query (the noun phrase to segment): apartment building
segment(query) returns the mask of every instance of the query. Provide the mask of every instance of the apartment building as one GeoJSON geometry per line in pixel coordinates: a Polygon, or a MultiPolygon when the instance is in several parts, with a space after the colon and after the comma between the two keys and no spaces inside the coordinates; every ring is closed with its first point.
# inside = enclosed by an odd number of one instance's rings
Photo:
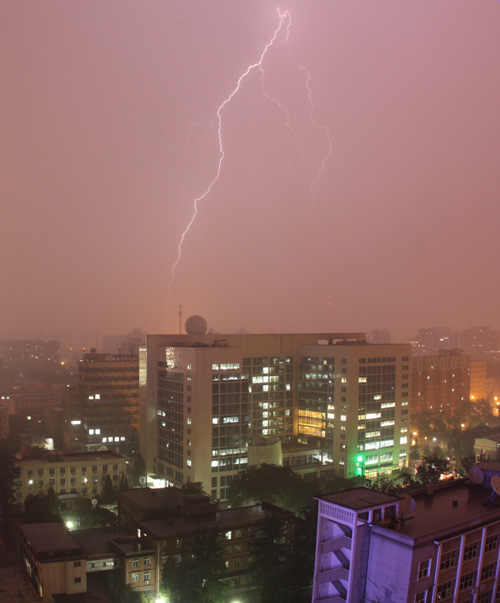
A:
{"type": "Polygon", "coordinates": [[[436,356],[414,357],[411,361],[411,404],[412,412],[452,413],[464,403],[469,401],[471,382],[471,364],[469,356],[462,354],[460,350],[447,350],[436,356]]]}
{"type": "Polygon", "coordinates": [[[439,601],[456,602],[485,603],[499,600],[500,514],[500,498],[492,488],[492,475],[500,475],[500,464],[487,463],[474,469],[474,483],[467,479],[452,481],[404,496],[395,496],[362,488],[318,496],[318,525],[313,597],[313,603],[329,603],[375,601],[390,601],[394,603],[427,603],[439,601]]]}

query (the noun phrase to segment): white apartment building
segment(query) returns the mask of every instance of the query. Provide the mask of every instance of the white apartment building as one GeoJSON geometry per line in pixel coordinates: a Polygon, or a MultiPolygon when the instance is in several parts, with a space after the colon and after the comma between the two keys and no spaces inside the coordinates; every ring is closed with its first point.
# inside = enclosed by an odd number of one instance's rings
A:
{"type": "Polygon", "coordinates": [[[483,485],[476,485],[465,479],[452,481],[404,496],[395,496],[362,488],[318,496],[318,523],[313,598],[313,603],[358,603],[376,601],[383,603],[435,603],[439,601],[462,603],[489,603],[500,600],[499,560],[500,556],[500,497],[491,491],[491,474],[500,474],[500,464],[487,463],[495,468],[483,471],[486,476],[483,485]]]}

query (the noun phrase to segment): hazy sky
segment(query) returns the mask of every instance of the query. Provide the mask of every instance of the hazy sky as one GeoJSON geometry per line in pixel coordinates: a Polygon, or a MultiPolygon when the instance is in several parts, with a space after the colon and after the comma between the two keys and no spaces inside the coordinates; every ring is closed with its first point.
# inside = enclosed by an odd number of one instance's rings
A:
{"type": "Polygon", "coordinates": [[[57,337],[65,341],[93,342],[97,334],[127,332],[136,327],[148,332],[178,331],[178,305],[182,303],[184,316],[201,313],[217,331],[275,326],[278,331],[363,330],[388,327],[396,338],[414,334],[418,327],[441,325],[459,329],[482,323],[499,329],[500,125],[500,3],[495,0],[298,0],[280,4],[291,13],[288,41],[284,26],[264,56],[263,72],[253,68],[221,112],[224,155],[219,179],[198,206],[198,215],[185,239],[173,280],[167,321],[164,310],[180,237],[193,215],[193,200],[202,195],[216,175],[219,159],[217,111],[249,66],[257,62],[280,22],[277,5],[268,0],[105,0],[2,0],[0,7],[0,246],[0,337],[57,337]],[[333,300],[333,318],[329,319],[328,298],[333,300]]]}

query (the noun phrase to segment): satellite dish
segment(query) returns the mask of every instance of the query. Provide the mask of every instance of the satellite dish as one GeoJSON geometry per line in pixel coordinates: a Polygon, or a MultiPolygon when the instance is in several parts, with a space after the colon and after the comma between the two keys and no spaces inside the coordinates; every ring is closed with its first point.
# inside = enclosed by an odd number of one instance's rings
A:
{"type": "Polygon", "coordinates": [[[478,485],[482,483],[484,480],[484,473],[480,468],[476,466],[472,466],[469,470],[467,474],[467,475],[471,482],[478,485]]]}
{"type": "Polygon", "coordinates": [[[416,507],[416,502],[409,494],[405,494],[402,501],[399,506],[399,510],[401,514],[410,513],[414,511],[416,507]]]}
{"type": "Polygon", "coordinates": [[[491,478],[491,485],[493,490],[496,494],[500,495],[500,476],[494,474],[491,478]]]}

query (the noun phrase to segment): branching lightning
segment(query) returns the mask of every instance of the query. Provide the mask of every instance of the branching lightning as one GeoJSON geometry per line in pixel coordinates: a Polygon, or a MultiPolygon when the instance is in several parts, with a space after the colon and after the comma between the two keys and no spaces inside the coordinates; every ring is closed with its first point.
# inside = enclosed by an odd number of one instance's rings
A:
{"type": "Polygon", "coordinates": [[[315,187],[322,177],[324,173],[326,163],[332,155],[333,147],[331,136],[328,127],[317,123],[314,118],[314,112],[315,108],[311,86],[312,78],[308,69],[304,66],[298,63],[296,63],[299,69],[306,73],[306,87],[308,92],[309,108],[310,106],[309,114],[309,118],[314,127],[324,132],[328,146],[328,150],[320,164],[320,166],[312,183],[310,188],[311,198],[312,200],[315,187]]]}
{"type": "Polygon", "coordinates": [[[168,285],[166,307],[166,313],[168,313],[168,305],[170,301],[171,293],[171,288],[174,278],[176,268],[180,261],[182,253],[182,248],[186,237],[198,214],[198,204],[208,196],[214,186],[219,180],[225,155],[222,133],[222,113],[224,109],[231,101],[238,92],[244,79],[254,70],[262,67],[263,62],[268,50],[275,42],[282,28],[286,27],[287,36],[289,31],[290,13],[287,11],[282,12],[278,8],[279,19],[279,23],[271,39],[265,46],[258,61],[248,66],[245,72],[238,79],[235,87],[218,108],[217,112],[219,153],[219,159],[215,176],[202,194],[193,201],[193,214],[188,224],[182,234],[178,246],[178,250],[177,257],[172,267],[170,280],[168,285]]]}
{"type": "MultiPolygon", "coordinates": [[[[234,88],[219,106],[216,113],[217,133],[218,137],[219,157],[214,177],[201,195],[194,199],[192,216],[181,236],[178,244],[176,260],[172,266],[165,307],[167,315],[171,296],[171,291],[176,269],[181,259],[184,242],[191,228],[197,217],[199,204],[209,195],[220,178],[225,156],[223,140],[223,112],[225,108],[233,99],[240,90],[243,82],[253,71],[259,71],[262,92],[265,98],[277,106],[284,116],[284,125],[290,131],[302,154],[303,159],[306,158],[306,153],[291,123],[289,112],[278,99],[270,95],[267,91],[264,84],[265,72],[263,66],[265,57],[269,50],[277,41],[280,36],[284,42],[288,42],[291,25],[291,15],[287,9],[283,11],[278,7],[279,22],[270,40],[265,46],[258,61],[248,66],[238,79],[234,88]]],[[[314,128],[324,133],[327,143],[328,149],[321,162],[310,187],[310,197],[312,203],[314,195],[314,190],[324,175],[326,164],[331,157],[333,148],[331,136],[328,127],[319,123],[314,119],[315,107],[311,84],[313,80],[310,71],[294,59],[290,52],[291,59],[298,69],[305,74],[305,84],[309,107],[309,121],[314,128]]],[[[191,133],[194,126],[203,127],[198,124],[193,124],[190,128],[189,134],[185,144],[189,144],[191,133]]]]}

